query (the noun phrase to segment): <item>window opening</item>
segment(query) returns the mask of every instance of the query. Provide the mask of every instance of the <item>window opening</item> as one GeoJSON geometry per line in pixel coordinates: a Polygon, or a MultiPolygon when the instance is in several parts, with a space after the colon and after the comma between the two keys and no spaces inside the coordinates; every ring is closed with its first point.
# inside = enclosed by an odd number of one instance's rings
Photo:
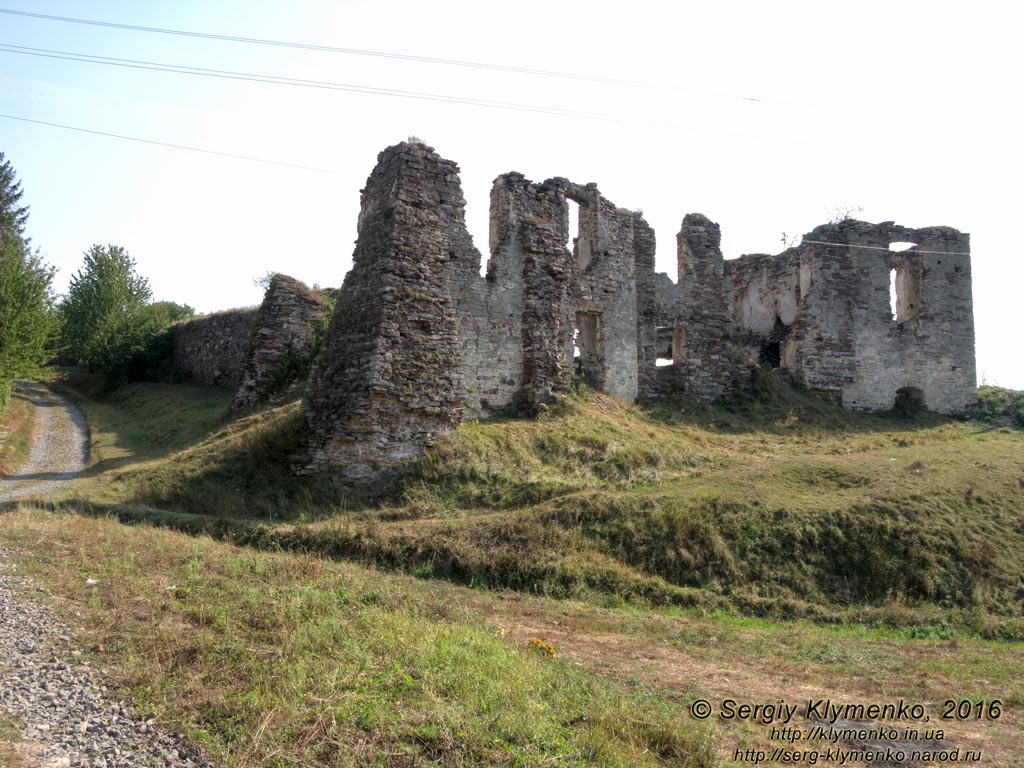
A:
{"type": "Polygon", "coordinates": [[[773,329],[762,347],[759,357],[759,363],[768,365],[773,369],[782,367],[782,344],[788,334],[790,327],[782,322],[780,318],[776,317],[773,329]]]}
{"type": "Polygon", "coordinates": [[[579,350],[579,355],[574,357],[576,377],[598,390],[603,385],[604,375],[604,367],[602,347],[602,340],[601,317],[600,313],[580,311],[576,313],[575,349],[579,350]]]}

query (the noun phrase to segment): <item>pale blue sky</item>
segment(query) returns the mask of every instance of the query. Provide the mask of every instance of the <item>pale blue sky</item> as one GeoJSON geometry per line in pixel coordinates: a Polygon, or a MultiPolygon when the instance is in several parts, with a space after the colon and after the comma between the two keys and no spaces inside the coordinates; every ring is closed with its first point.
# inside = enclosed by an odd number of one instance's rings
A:
{"type": "Polygon", "coordinates": [[[461,165],[471,233],[486,258],[488,192],[494,176],[515,169],[538,181],[555,175],[594,182],[619,206],[642,209],[657,233],[659,269],[675,274],[675,234],[685,212],[700,211],[722,224],[725,257],[781,250],[781,233],[804,234],[841,206],[862,207],[861,218],[913,226],[949,225],[972,234],[979,378],[1024,389],[1018,295],[1024,282],[1017,235],[1024,171],[1019,78],[1024,62],[1016,37],[1021,15],[1013,4],[926,2],[797,3],[407,2],[267,2],[0,0],[0,8],[121,23],[543,69],[659,84],[643,87],[111,29],[0,14],[0,44],[534,105],[636,119],[623,122],[117,68],[0,51],[0,113],[332,170],[329,174],[185,152],[0,118],[0,147],[19,173],[31,211],[28,231],[48,261],[57,266],[61,291],[93,242],[126,246],[159,297],[209,311],[259,302],[253,278],[278,270],[313,284],[339,285],[350,263],[360,189],[381,148],[415,134],[461,165]]]}

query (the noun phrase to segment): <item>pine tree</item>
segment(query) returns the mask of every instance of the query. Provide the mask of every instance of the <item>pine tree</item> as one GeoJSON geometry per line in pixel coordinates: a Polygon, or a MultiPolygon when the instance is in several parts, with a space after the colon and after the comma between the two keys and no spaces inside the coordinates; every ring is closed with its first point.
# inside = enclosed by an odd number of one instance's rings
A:
{"type": "Polygon", "coordinates": [[[27,249],[29,242],[24,236],[24,232],[29,210],[27,206],[18,206],[23,194],[20,183],[10,162],[6,160],[4,154],[0,151],[0,238],[14,237],[21,241],[27,249]]]}
{"type": "Polygon", "coordinates": [[[24,235],[28,212],[27,206],[19,206],[23,190],[10,163],[0,152],[0,414],[4,410],[17,379],[34,376],[51,355],[48,346],[55,332],[56,316],[52,291],[53,269],[43,264],[38,254],[31,252],[28,239],[24,235]]]}

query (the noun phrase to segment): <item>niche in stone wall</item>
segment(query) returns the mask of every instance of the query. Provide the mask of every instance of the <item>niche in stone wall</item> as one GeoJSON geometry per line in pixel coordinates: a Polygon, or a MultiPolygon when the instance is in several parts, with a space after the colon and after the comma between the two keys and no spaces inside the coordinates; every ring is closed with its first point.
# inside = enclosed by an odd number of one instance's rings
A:
{"type": "Polygon", "coordinates": [[[894,410],[901,412],[913,412],[924,410],[926,406],[924,394],[922,390],[918,388],[909,386],[898,389],[895,394],[894,403],[894,410]]]}
{"type": "Polygon", "coordinates": [[[890,307],[892,319],[898,323],[906,322],[918,314],[922,305],[922,268],[920,262],[902,253],[917,246],[913,243],[899,242],[890,244],[890,251],[895,252],[890,260],[890,307]]]}
{"type": "Polygon", "coordinates": [[[574,357],[575,367],[575,376],[598,390],[603,385],[605,372],[604,365],[601,320],[601,313],[588,311],[577,311],[575,318],[575,346],[579,353],[574,357]]]}

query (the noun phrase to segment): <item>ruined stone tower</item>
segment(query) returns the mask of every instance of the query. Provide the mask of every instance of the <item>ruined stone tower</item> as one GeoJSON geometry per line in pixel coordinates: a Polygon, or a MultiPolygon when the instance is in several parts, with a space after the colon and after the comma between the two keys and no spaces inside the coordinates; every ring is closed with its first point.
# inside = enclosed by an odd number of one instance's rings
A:
{"type": "Polygon", "coordinates": [[[537,184],[514,172],[496,178],[491,194],[490,257],[485,275],[481,275],[481,257],[465,227],[463,198],[456,165],[422,144],[403,143],[382,152],[364,190],[353,268],[344,281],[322,351],[310,379],[305,404],[312,436],[308,471],[329,471],[351,479],[369,479],[398,466],[457,424],[463,416],[486,416],[506,410],[532,411],[570,387],[573,376],[583,377],[600,389],[630,400],[653,391],[655,354],[654,233],[639,214],[614,207],[593,184],[580,185],[558,178],[537,184]],[[579,233],[569,250],[569,200],[579,204],[579,233]]]}
{"type": "Polygon", "coordinates": [[[363,191],[353,266],[343,283],[320,355],[311,374],[304,403],[311,431],[309,471],[339,471],[347,478],[356,480],[374,477],[396,467],[459,423],[465,394],[454,306],[445,281],[445,265],[457,255],[458,237],[452,238],[452,229],[462,217],[464,205],[455,164],[418,145],[401,144],[383,151],[363,191]]]}

